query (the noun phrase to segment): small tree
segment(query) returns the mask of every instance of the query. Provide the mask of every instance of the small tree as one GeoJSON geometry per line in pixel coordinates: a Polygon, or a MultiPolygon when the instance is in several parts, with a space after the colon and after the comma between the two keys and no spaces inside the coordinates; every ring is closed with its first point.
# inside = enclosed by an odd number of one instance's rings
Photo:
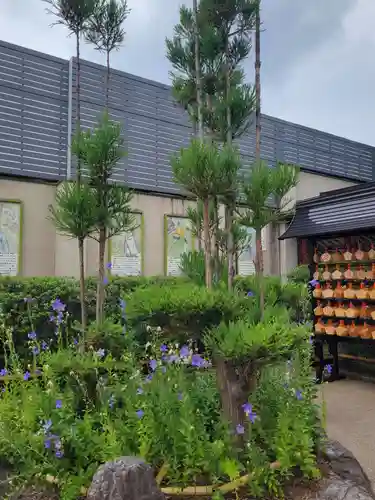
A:
{"type": "Polygon", "coordinates": [[[198,140],[192,140],[189,147],[181,149],[180,154],[173,157],[171,162],[174,175],[175,181],[184,187],[198,199],[202,201],[203,207],[203,231],[205,258],[206,286],[211,289],[212,283],[212,272],[211,268],[212,252],[212,246],[210,234],[210,202],[213,196],[217,194],[220,185],[222,174],[222,167],[220,153],[216,146],[212,144],[203,143],[198,140]]]}
{"type": "Polygon", "coordinates": [[[89,181],[96,202],[95,219],[95,228],[99,236],[89,235],[94,239],[105,244],[100,245],[96,313],[97,324],[101,324],[103,320],[104,309],[105,271],[105,255],[106,241],[117,234],[134,229],[134,218],[131,212],[132,193],[124,186],[110,182],[114,169],[121,158],[125,156],[124,141],[121,136],[121,129],[120,125],[109,120],[108,114],[106,112],[96,128],[81,133],[76,145],[77,153],[83,164],[88,168],[89,181]]]}
{"type": "MultiPolygon", "coordinates": [[[[98,51],[105,53],[106,59],[105,103],[107,116],[102,121],[95,139],[101,141],[105,140],[106,132],[109,141],[115,141],[108,144],[109,148],[113,147],[112,152],[115,157],[120,150],[115,151],[117,141],[119,149],[122,145],[117,134],[121,130],[108,121],[109,111],[109,96],[111,69],[110,64],[110,57],[113,51],[118,50],[124,41],[125,33],[123,25],[130,12],[126,0],[97,0],[93,14],[87,24],[85,35],[87,41],[93,44],[98,51]]],[[[103,320],[103,308],[105,291],[103,282],[105,265],[105,250],[111,224],[107,217],[113,208],[110,204],[114,201],[111,197],[117,188],[108,185],[117,158],[111,165],[111,160],[106,158],[101,166],[95,166],[98,177],[94,179],[90,173],[91,182],[95,187],[95,191],[100,214],[97,226],[99,235],[98,239],[99,247],[98,252],[99,256],[98,261],[97,308],[96,315],[98,324],[103,320]]],[[[119,197],[114,205],[120,207],[123,202],[128,203],[126,199],[119,197]]],[[[124,217],[128,217],[127,210],[124,217]]],[[[123,190],[124,196],[127,191],[123,190]]]]}
{"type": "MultiPolygon", "coordinates": [[[[85,297],[85,286],[84,241],[88,234],[89,228],[85,226],[82,222],[87,219],[88,213],[84,207],[84,201],[89,192],[84,187],[82,195],[78,194],[81,187],[81,168],[80,159],[77,157],[77,186],[63,186],[56,200],[56,213],[61,217],[65,208],[69,211],[65,214],[68,221],[71,213],[82,213],[79,217],[79,221],[77,225],[71,225],[72,232],[67,232],[68,226],[65,224],[64,234],[70,235],[78,240],[79,257],[80,281],[81,322],[83,331],[85,331],[87,320],[85,297]],[[65,192],[67,198],[64,202],[63,196],[65,192]],[[74,200],[79,204],[74,208],[74,200]],[[81,227],[82,232],[78,231],[81,227]]],[[[51,6],[46,10],[58,19],[54,24],[60,24],[64,26],[68,29],[70,35],[74,35],[76,40],[76,58],[77,62],[76,77],[76,113],[75,120],[77,137],[80,133],[80,122],[81,118],[80,107],[81,74],[80,51],[80,43],[81,37],[96,7],[97,0],[42,0],[51,6]]]]}
{"type": "Polygon", "coordinates": [[[246,207],[245,211],[239,214],[239,221],[242,225],[254,228],[256,239],[256,260],[255,265],[256,273],[259,279],[260,295],[260,305],[261,315],[264,311],[263,261],[261,241],[261,232],[268,224],[278,222],[284,219],[286,214],[286,209],[290,201],[286,196],[291,189],[297,185],[299,172],[297,167],[280,163],[274,168],[270,168],[263,162],[255,162],[252,167],[248,176],[243,183],[244,200],[246,207]],[[277,204],[275,204],[275,196],[277,199],[277,204]]]}
{"type": "Polygon", "coordinates": [[[93,44],[99,52],[105,53],[106,57],[106,96],[105,100],[107,109],[109,105],[110,66],[110,56],[113,51],[118,50],[123,43],[126,34],[123,25],[131,10],[128,7],[127,0],[97,0],[94,11],[87,24],[85,31],[85,37],[88,42],[93,44]]]}

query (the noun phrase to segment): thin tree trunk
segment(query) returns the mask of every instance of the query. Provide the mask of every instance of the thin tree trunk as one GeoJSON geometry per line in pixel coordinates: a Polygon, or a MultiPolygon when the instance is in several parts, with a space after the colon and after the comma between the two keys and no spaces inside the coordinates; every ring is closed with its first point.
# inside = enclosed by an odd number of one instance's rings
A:
{"type": "Polygon", "coordinates": [[[80,291],[81,313],[81,320],[83,335],[82,342],[82,346],[84,350],[84,333],[86,329],[87,325],[87,316],[85,296],[85,280],[84,257],[84,240],[80,238],[78,241],[79,256],[80,276],[80,291]]]}
{"type": "Polygon", "coordinates": [[[97,325],[102,325],[104,318],[104,311],[105,289],[105,253],[107,232],[105,227],[100,229],[99,234],[99,262],[98,277],[97,290],[96,313],[96,317],[97,325]]]}
{"type": "Polygon", "coordinates": [[[203,203],[203,219],[204,239],[205,261],[205,280],[207,289],[212,287],[211,259],[211,241],[209,223],[209,200],[210,199],[206,198],[203,203]]]}
{"type": "Polygon", "coordinates": [[[200,58],[200,43],[199,38],[198,15],[198,4],[197,0],[193,0],[194,23],[195,35],[195,75],[196,79],[197,99],[198,130],[200,140],[203,141],[204,139],[203,121],[202,110],[202,88],[200,58]]]}
{"type": "Polygon", "coordinates": [[[264,291],[263,268],[263,251],[262,247],[261,230],[257,228],[255,233],[256,239],[256,273],[258,278],[259,284],[259,292],[260,308],[261,316],[263,316],[264,310],[265,298],[264,291]]]}
{"type": "MultiPolygon", "coordinates": [[[[233,235],[232,231],[233,221],[233,210],[231,205],[227,203],[225,216],[226,222],[227,252],[228,268],[228,274],[227,278],[228,282],[228,289],[232,291],[233,285],[234,270],[233,261],[233,235]]],[[[231,88],[230,71],[229,40],[227,37],[226,44],[226,81],[225,85],[226,89],[226,96],[227,106],[226,110],[227,128],[227,133],[226,142],[228,146],[232,146],[232,126],[231,107],[229,101],[231,88]]]]}
{"type": "Polygon", "coordinates": [[[110,72],[110,53],[111,52],[107,51],[106,58],[106,65],[107,69],[106,74],[106,90],[105,99],[106,107],[106,111],[109,112],[109,92],[110,72]]]}
{"type": "Polygon", "coordinates": [[[256,102],[256,144],[255,151],[256,161],[260,162],[261,148],[261,92],[260,71],[261,67],[260,52],[260,0],[259,3],[256,15],[255,32],[255,80],[256,102]]]}
{"type": "MultiPolygon", "coordinates": [[[[79,254],[80,282],[81,319],[82,327],[82,349],[84,349],[85,341],[85,333],[87,326],[87,315],[85,297],[85,266],[84,243],[85,238],[81,236],[78,239],[79,254]]],[[[81,105],[80,101],[81,95],[81,73],[80,50],[80,33],[76,32],[76,57],[77,61],[76,80],[76,133],[78,138],[81,128],[80,121],[81,123],[81,105]]],[[[79,155],[77,158],[77,185],[79,189],[81,185],[81,165],[79,155]]]]}

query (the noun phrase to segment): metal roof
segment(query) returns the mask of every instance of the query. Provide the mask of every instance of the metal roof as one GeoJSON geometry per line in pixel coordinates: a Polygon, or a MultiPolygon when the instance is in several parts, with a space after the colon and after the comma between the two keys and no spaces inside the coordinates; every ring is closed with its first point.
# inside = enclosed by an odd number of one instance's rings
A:
{"type": "Polygon", "coordinates": [[[369,182],[364,184],[323,193],[316,197],[296,203],[296,209],[294,217],[285,233],[279,237],[281,240],[291,238],[342,234],[343,233],[363,231],[375,228],[375,182],[369,182]]]}

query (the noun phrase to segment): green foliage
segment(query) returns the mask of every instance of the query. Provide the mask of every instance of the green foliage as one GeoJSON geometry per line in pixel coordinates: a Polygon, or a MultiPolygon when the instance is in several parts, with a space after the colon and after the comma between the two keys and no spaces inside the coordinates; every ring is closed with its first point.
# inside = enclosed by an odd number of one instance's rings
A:
{"type": "Polygon", "coordinates": [[[238,360],[242,359],[249,363],[262,363],[277,360],[283,357],[289,357],[299,344],[307,339],[312,332],[305,326],[290,324],[287,312],[281,308],[267,308],[262,322],[257,318],[255,323],[250,321],[260,313],[255,306],[255,311],[250,311],[250,318],[246,320],[240,320],[226,324],[222,323],[217,327],[212,329],[205,337],[205,343],[209,351],[225,359],[238,360]]]}
{"type": "Polygon", "coordinates": [[[246,298],[230,294],[223,288],[210,290],[189,283],[175,286],[152,286],[137,289],[130,297],[128,301],[127,315],[129,320],[135,327],[145,323],[162,327],[170,337],[182,339],[192,338],[199,339],[206,328],[218,325],[223,321],[227,322],[242,316],[248,304],[246,298]]]}
{"type": "Polygon", "coordinates": [[[54,24],[61,24],[67,27],[71,34],[75,34],[77,36],[86,29],[88,21],[94,12],[96,6],[97,0],[43,0],[51,7],[47,9],[47,12],[56,16],[57,20],[54,24]]]}
{"type": "Polygon", "coordinates": [[[254,163],[247,178],[245,180],[242,185],[244,196],[244,202],[246,206],[245,212],[239,215],[240,223],[245,226],[260,230],[267,226],[268,224],[282,220],[286,215],[285,210],[290,201],[286,197],[289,191],[297,185],[299,172],[297,167],[279,163],[275,168],[269,168],[263,161],[254,163]],[[272,198],[275,198],[276,206],[272,202],[272,198]]]}
{"type": "Polygon", "coordinates": [[[288,280],[292,282],[304,284],[306,285],[310,279],[310,273],[309,269],[307,265],[300,265],[292,269],[288,274],[288,280]]]}
{"type": "Polygon", "coordinates": [[[96,0],[96,5],[94,10],[88,21],[85,31],[85,37],[88,42],[93,44],[98,51],[108,53],[118,49],[123,42],[125,37],[125,30],[122,26],[131,11],[128,7],[127,0],[96,0]]]}
{"type": "Polygon", "coordinates": [[[58,233],[79,239],[88,237],[95,230],[96,218],[96,199],[93,191],[90,186],[72,181],[61,183],[58,187],[55,198],[55,204],[49,206],[50,215],[49,218],[55,226],[58,233]]]}
{"type": "MultiPolygon", "coordinates": [[[[205,286],[205,258],[204,253],[201,249],[200,251],[192,251],[186,252],[181,255],[180,268],[183,274],[191,280],[195,284],[199,286],[205,286]]],[[[219,275],[214,277],[213,284],[215,286],[223,287],[227,281],[227,264],[223,257],[219,255],[215,270],[219,275]]]]}

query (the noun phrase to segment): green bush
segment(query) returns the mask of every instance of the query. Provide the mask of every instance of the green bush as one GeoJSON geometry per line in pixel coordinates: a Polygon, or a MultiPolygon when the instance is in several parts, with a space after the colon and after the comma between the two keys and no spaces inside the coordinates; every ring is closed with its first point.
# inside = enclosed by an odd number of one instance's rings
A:
{"type": "Polygon", "coordinates": [[[264,497],[268,491],[280,493],[284,478],[298,467],[308,476],[317,475],[314,452],[317,434],[314,385],[308,364],[310,346],[306,343],[298,347],[289,363],[280,363],[263,371],[256,392],[248,396],[253,409],[253,423],[244,430],[243,438],[248,445],[240,453],[235,449],[229,427],[222,421],[215,373],[202,365],[203,359],[187,345],[176,349],[175,343],[161,344],[162,332],[151,336],[148,348],[150,375],[143,374],[130,350],[124,350],[121,357],[125,370],[113,370],[111,355],[91,349],[83,356],[73,347],[40,354],[41,377],[32,380],[21,373],[18,381],[5,377],[5,389],[0,400],[0,455],[14,471],[14,486],[20,486],[36,480],[46,481],[48,477],[56,482],[62,500],[75,500],[90,483],[93,475],[101,463],[125,455],[141,456],[158,470],[164,464],[169,464],[163,484],[184,486],[205,483],[227,482],[246,472],[252,473],[253,480],[250,485],[252,492],[264,497]],[[270,471],[268,465],[274,461],[280,461],[280,470],[270,471]],[[96,373],[96,385],[87,377],[92,373],[96,373]]]}
{"type": "MultiPolygon", "coordinates": [[[[17,349],[22,349],[31,330],[38,332],[39,338],[47,341],[54,336],[56,325],[51,321],[50,317],[53,312],[52,304],[58,297],[66,307],[66,322],[69,332],[74,323],[80,321],[79,283],[75,278],[44,277],[40,278],[17,278],[1,277],[0,282],[0,301],[3,317],[4,327],[10,329],[17,349]]],[[[144,277],[111,278],[106,288],[106,297],[105,306],[106,316],[116,322],[120,322],[122,314],[120,306],[120,299],[136,289],[149,286],[150,284],[165,285],[173,285],[187,280],[185,278],[163,277],[157,277],[148,278],[144,277]]],[[[87,290],[86,299],[88,306],[88,312],[89,322],[95,319],[96,280],[91,278],[87,282],[87,290]]],[[[5,339],[0,338],[0,343],[5,339]]]]}
{"type": "Polygon", "coordinates": [[[292,269],[288,274],[288,280],[292,282],[304,284],[306,285],[310,279],[310,273],[308,265],[300,265],[292,269]]]}

